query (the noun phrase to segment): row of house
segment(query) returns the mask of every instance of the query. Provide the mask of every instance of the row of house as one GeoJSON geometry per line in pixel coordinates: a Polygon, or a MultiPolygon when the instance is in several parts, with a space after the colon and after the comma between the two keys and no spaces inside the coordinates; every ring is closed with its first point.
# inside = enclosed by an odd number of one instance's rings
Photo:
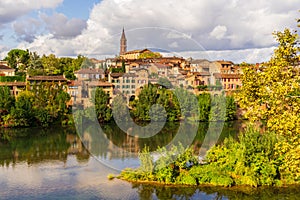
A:
{"type": "MultiPolygon", "coordinates": [[[[112,59],[108,59],[101,61],[94,59],[92,61],[97,63],[96,68],[85,68],[74,72],[77,79],[74,81],[69,81],[63,76],[43,76],[27,77],[25,82],[0,82],[0,86],[6,86],[10,87],[13,94],[16,95],[26,88],[26,82],[30,84],[34,82],[56,82],[65,84],[69,93],[72,98],[71,103],[88,105],[92,101],[88,100],[91,98],[93,89],[99,87],[103,89],[112,99],[118,94],[123,94],[128,100],[137,97],[143,86],[149,83],[156,84],[162,84],[161,79],[168,80],[171,85],[175,87],[182,87],[196,94],[202,93],[203,86],[210,86],[219,85],[227,94],[241,86],[241,82],[240,77],[242,72],[241,67],[229,61],[210,61],[202,59],[185,59],[177,57],[158,57],[160,58],[132,59],[116,58],[112,59]],[[125,71],[116,73],[111,69],[120,68],[125,65],[125,71]],[[99,68],[99,66],[107,66],[104,68],[99,68]]],[[[0,75],[5,76],[14,76],[14,70],[8,67],[3,61],[0,65],[0,75]]],[[[149,49],[147,52],[151,52],[149,49]]]]}

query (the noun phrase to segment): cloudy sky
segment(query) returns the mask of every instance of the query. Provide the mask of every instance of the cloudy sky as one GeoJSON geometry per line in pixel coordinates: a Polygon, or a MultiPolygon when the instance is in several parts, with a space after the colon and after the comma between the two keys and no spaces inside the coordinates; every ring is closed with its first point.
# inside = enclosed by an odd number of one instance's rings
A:
{"type": "Polygon", "coordinates": [[[255,0],[249,1],[243,0],[149,0],[39,0],[1,0],[0,5],[0,59],[4,58],[9,50],[13,48],[29,49],[31,51],[37,51],[39,55],[52,53],[58,56],[75,56],[80,54],[101,59],[107,57],[117,55],[119,51],[119,45],[120,35],[123,27],[125,28],[128,45],[128,50],[148,48],[159,49],[171,55],[198,58],[206,58],[212,60],[222,59],[231,60],[237,63],[244,61],[254,63],[268,60],[276,43],[272,35],[275,30],[281,31],[285,28],[296,29],[296,18],[300,18],[299,7],[299,0],[255,0]]]}

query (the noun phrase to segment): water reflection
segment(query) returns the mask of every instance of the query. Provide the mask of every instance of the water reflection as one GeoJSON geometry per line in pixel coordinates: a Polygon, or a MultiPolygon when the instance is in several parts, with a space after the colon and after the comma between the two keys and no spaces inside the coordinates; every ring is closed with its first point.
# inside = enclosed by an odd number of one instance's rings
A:
{"type": "MultiPolygon", "coordinates": [[[[240,126],[238,123],[225,123],[223,131],[220,137],[212,131],[207,133],[208,127],[208,123],[200,123],[198,129],[196,136],[189,131],[193,125],[188,123],[181,125],[178,123],[167,123],[159,133],[149,138],[140,138],[137,136],[131,136],[134,132],[130,134],[124,132],[113,123],[109,124],[103,124],[101,128],[96,129],[91,126],[86,128],[83,133],[81,139],[77,136],[74,128],[68,128],[54,127],[47,129],[30,128],[24,129],[0,129],[0,136],[5,139],[0,140],[0,165],[5,166],[14,165],[18,162],[25,162],[30,165],[39,162],[55,160],[66,162],[68,155],[75,155],[78,161],[83,162],[87,162],[90,157],[90,153],[96,157],[106,161],[114,160],[123,161],[127,159],[134,159],[135,164],[139,164],[136,159],[139,151],[145,146],[149,146],[151,151],[155,151],[159,147],[168,146],[174,139],[178,133],[180,127],[185,134],[178,135],[177,139],[183,144],[189,144],[192,138],[192,147],[198,152],[205,137],[210,134],[211,143],[223,141],[225,137],[231,136],[235,136],[240,126]]],[[[145,131],[145,135],[149,134],[145,131]]]]}
{"type": "Polygon", "coordinates": [[[292,186],[283,188],[265,187],[258,188],[244,187],[225,188],[221,187],[212,187],[208,186],[194,187],[189,187],[159,186],[144,184],[132,184],[132,188],[136,188],[140,199],[146,200],[157,199],[220,199],[241,200],[239,199],[247,200],[251,200],[255,199],[264,200],[275,199],[273,200],[292,199],[299,199],[300,190],[300,186],[292,186]]]}
{"type": "Polygon", "coordinates": [[[50,161],[52,160],[66,162],[67,156],[72,154],[76,155],[77,160],[83,162],[87,162],[90,156],[82,144],[79,138],[76,134],[74,128],[68,128],[55,127],[48,129],[29,128],[23,129],[0,129],[0,134],[4,139],[0,140],[0,166],[7,166],[11,165],[14,166],[18,163],[26,163],[29,165],[46,161],[50,161]]]}
{"type": "MultiPolygon", "coordinates": [[[[0,174],[0,199],[79,199],[255,199],[297,199],[300,195],[300,187],[276,188],[236,188],[196,187],[178,187],[132,184],[118,180],[108,181],[106,177],[108,173],[118,173],[110,168],[105,167],[100,160],[122,167],[138,164],[137,153],[144,145],[149,145],[154,152],[158,146],[166,146],[171,142],[178,132],[179,124],[173,123],[165,126],[161,132],[148,139],[131,136],[121,130],[114,124],[108,124],[102,125],[102,133],[90,127],[85,131],[81,141],[77,135],[74,128],[68,128],[54,127],[47,129],[0,129],[0,174]],[[88,153],[92,151],[96,159],[88,153]]],[[[213,132],[207,133],[208,124],[201,122],[192,145],[196,152],[199,151],[206,134],[211,134],[212,143],[216,138],[221,143],[227,136],[235,136],[241,127],[241,123],[225,123],[221,136],[217,137],[213,132]]],[[[190,124],[182,127],[187,133],[179,138],[183,141],[188,141],[190,124]]]]}

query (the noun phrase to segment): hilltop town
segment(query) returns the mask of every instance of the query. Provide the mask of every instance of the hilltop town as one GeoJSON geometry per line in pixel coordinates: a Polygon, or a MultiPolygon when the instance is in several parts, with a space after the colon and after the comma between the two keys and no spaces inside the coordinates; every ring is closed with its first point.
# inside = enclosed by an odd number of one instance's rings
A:
{"type": "MultiPolygon", "coordinates": [[[[158,52],[154,52],[149,49],[133,50],[127,51],[127,41],[124,29],[123,28],[120,41],[120,50],[119,55],[113,58],[107,58],[103,60],[98,60],[93,58],[89,59],[89,64],[81,65],[80,69],[73,71],[75,78],[68,77],[64,74],[31,75],[26,68],[28,66],[23,66],[26,78],[18,77],[15,73],[16,69],[12,68],[7,61],[1,61],[0,66],[0,86],[7,86],[15,96],[21,91],[25,90],[26,85],[41,82],[47,82],[62,83],[67,86],[67,90],[71,97],[71,103],[80,103],[87,104],[93,88],[102,88],[109,96],[112,100],[118,94],[122,94],[128,98],[126,100],[135,99],[144,85],[149,83],[162,85],[168,88],[177,87],[183,88],[197,95],[205,91],[209,91],[213,93],[219,93],[223,91],[228,95],[242,86],[241,77],[243,64],[235,64],[231,61],[227,61],[221,60],[211,61],[204,59],[198,59],[178,57],[165,57],[158,52]]],[[[258,63],[254,67],[258,68],[258,63]]]]}

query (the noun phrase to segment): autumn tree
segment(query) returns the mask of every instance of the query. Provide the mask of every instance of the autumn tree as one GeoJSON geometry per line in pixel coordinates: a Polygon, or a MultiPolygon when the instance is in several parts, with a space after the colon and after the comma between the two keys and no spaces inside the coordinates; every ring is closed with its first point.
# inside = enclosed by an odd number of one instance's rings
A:
{"type": "Polygon", "coordinates": [[[274,50],[274,54],[269,62],[262,65],[258,70],[250,67],[245,67],[242,79],[243,86],[240,91],[236,96],[239,102],[240,107],[245,111],[245,115],[249,120],[254,121],[265,122],[267,130],[274,132],[281,138],[276,148],[282,164],[280,168],[282,178],[288,181],[292,182],[296,180],[300,180],[300,108],[300,88],[299,65],[299,47],[298,34],[286,28],[283,32],[275,32],[274,35],[278,43],[278,47],[274,50]]]}

